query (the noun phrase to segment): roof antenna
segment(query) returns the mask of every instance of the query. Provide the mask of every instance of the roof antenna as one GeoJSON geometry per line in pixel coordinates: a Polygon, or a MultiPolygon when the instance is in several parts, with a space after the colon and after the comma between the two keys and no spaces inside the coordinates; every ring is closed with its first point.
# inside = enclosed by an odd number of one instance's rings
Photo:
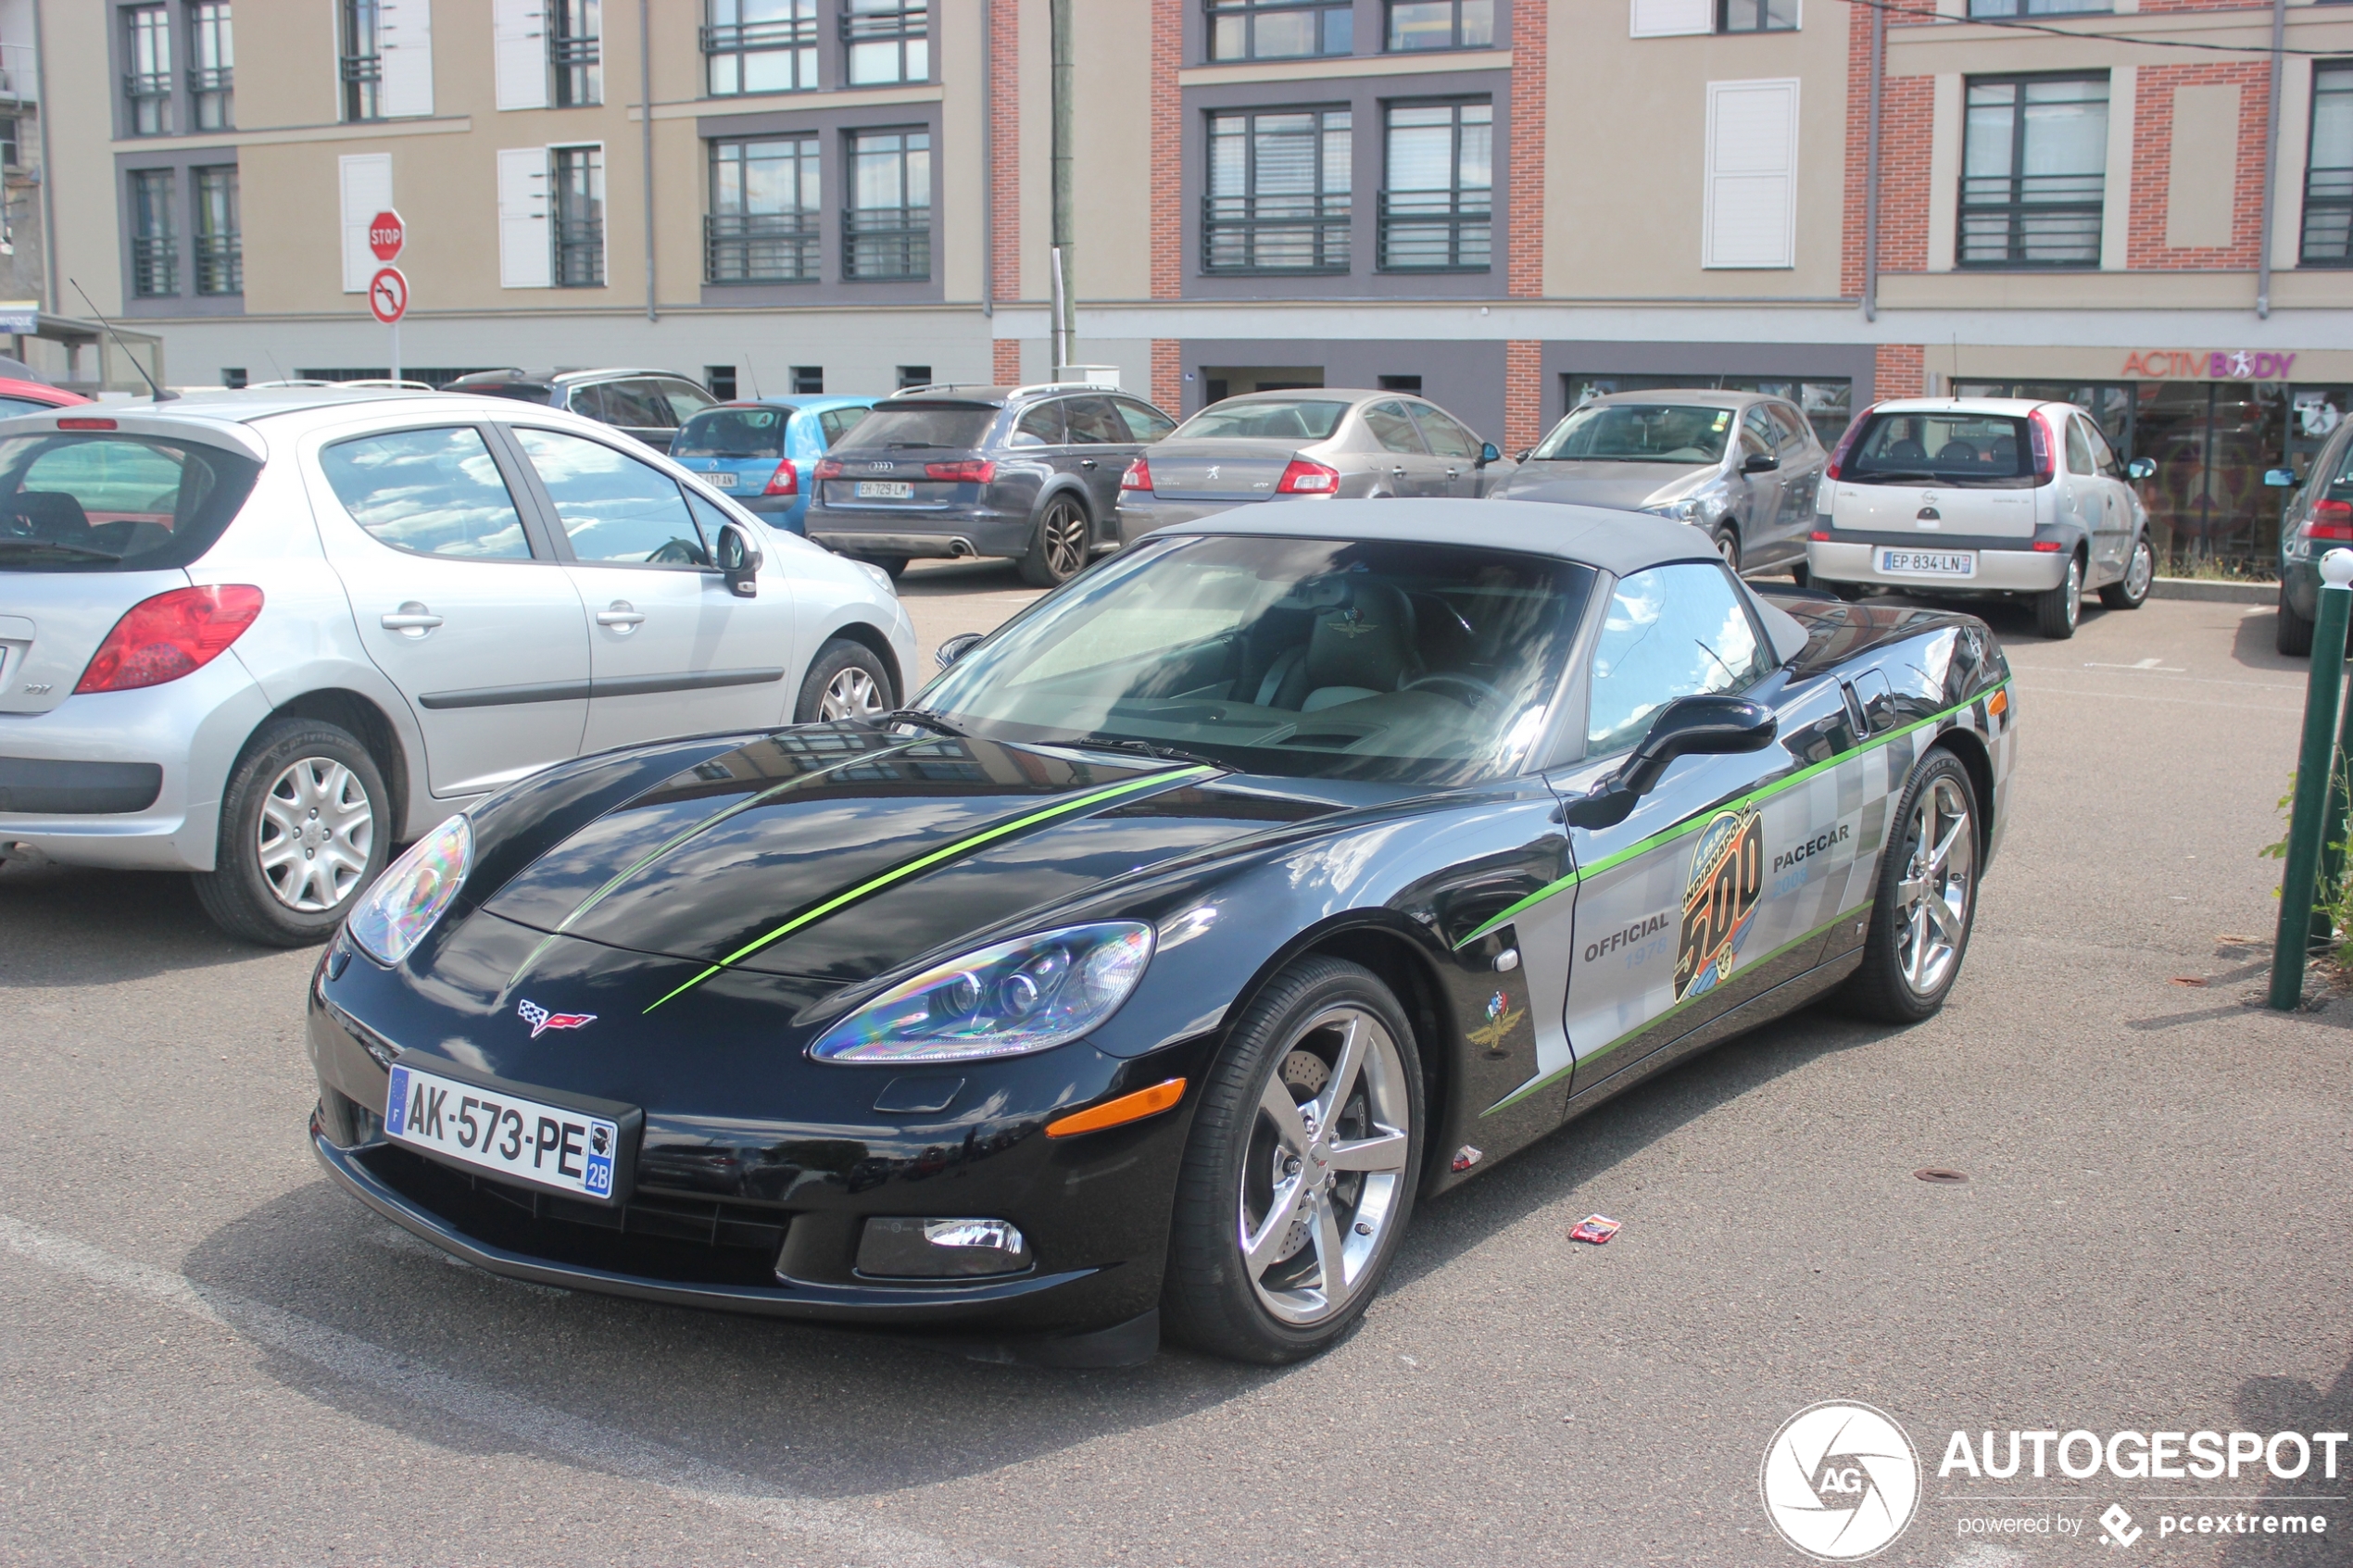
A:
{"type": "Polygon", "coordinates": [[[1948,385],[1948,395],[1957,403],[1958,396],[1957,332],[1956,330],[1952,335],[1951,376],[1948,385]]]}
{"type": "Polygon", "coordinates": [[[157,403],[177,399],[181,395],[160,388],[145,368],[131,352],[111,325],[99,312],[76,280],[69,278],[69,282],[84,302],[92,316],[106,331],[149,387],[157,403]]]}
{"type": "Polygon", "coordinates": [[[760,390],[756,369],[750,352],[748,347],[744,351],[745,366],[751,383],[755,401],[761,400],[761,396],[760,390]]]}
{"type": "Polygon", "coordinates": [[[286,381],[283,367],[275,359],[274,353],[264,346],[265,357],[269,359],[279,383],[283,385],[286,381]]]}

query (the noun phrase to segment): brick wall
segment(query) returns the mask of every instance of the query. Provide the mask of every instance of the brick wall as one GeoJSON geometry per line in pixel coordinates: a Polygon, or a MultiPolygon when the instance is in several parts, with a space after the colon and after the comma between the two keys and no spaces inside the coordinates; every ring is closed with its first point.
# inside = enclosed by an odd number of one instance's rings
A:
{"type": "Polygon", "coordinates": [[[1151,121],[1151,287],[1153,299],[1173,299],[1182,296],[1183,235],[1181,181],[1183,119],[1177,74],[1181,61],[1186,0],[1151,0],[1151,82],[1149,100],[1151,121]]]}
{"type": "Polygon", "coordinates": [[[1534,445],[1542,435],[1542,397],[1541,341],[1512,339],[1505,344],[1505,416],[1503,446],[1512,456],[1534,445]]]}
{"type": "Polygon", "coordinates": [[[1549,0],[1516,0],[1512,8],[1513,63],[1509,86],[1507,295],[1516,298],[1540,298],[1543,291],[1543,220],[1545,187],[1544,152],[1549,0]]]}
{"type": "Polygon", "coordinates": [[[1181,416],[1183,406],[1183,372],[1181,342],[1170,339],[1154,339],[1151,344],[1151,400],[1164,411],[1173,416],[1181,416]]]}
{"type": "MultiPolygon", "coordinates": [[[[988,91],[993,168],[990,172],[991,245],[990,248],[991,287],[997,300],[1013,301],[1022,298],[1020,200],[1020,109],[1018,87],[1019,0],[988,0],[991,52],[988,91]]],[[[999,344],[998,354],[1000,366],[1004,345],[999,344]]],[[[1017,345],[1014,376],[1018,377],[1017,345]]]]}
{"type": "MultiPolygon", "coordinates": [[[[2137,79],[2126,267],[2135,270],[2253,269],[2259,262],[2262,178],[2269,95],[2269,62],[2259,60],[2140,67],[2137,79]],[[2240,87],[2239,120],[2233,197],[2232,242],[2224,246],[2172,247],[2167,244],[2169,194],[2174,93],[2183,86],[2234,84],[2240,87]]],[[[2145,3],[2144,9],[2208,9],[2185,4],[2163,7],[2145,3]]],[[[2283,187],[2296,171],[2281,171],[2283,187]]]]}
{"type": "Polygon", "coordinates": [[[1000,385],[1020,385],[1023,379],[1022,345],[1019,340],[999,338],[992,341],[992,378],[1000,385]]]}
{"type": "Polygon", "coordinates": [[[1873,401],[1899,397],[1922,395],[1925,392],[1925,346],[1918,345],[1883,345],[1875,347],[1873,401]]]}
{"type": "MultiPolygon", "coordinates": [[[[1928,223],[1933,110],[1933,77],[1917,76],[1884,78],[1881,90],[1881,187],[1878,260],[1880,272],[1924,271],[1928,264],[1928,223]]],[[[1841,294],[1857,297],[1863,293],[1869,157],[1871,8],[1849,6],[1848,70],[1841,267],[1841,294]]],[[[1889,27],[1922,24],[1927,19],[1890,14],[1889,27]]]]}

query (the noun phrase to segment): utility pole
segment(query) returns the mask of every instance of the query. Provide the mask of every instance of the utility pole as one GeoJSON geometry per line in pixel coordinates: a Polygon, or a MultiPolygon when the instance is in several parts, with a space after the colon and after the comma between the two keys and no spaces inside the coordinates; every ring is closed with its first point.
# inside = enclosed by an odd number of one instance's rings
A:
{"type": "Polygon", "coordinates": [[[1058,377],[1069,360],[1075,328],[1075,307],[1070,282],[1073,247],[1072,160],[1074,128],[1073,86],[1073,0],[1051,0],[1051,254],[1053,269],[1053,374],[1058,377]]]}

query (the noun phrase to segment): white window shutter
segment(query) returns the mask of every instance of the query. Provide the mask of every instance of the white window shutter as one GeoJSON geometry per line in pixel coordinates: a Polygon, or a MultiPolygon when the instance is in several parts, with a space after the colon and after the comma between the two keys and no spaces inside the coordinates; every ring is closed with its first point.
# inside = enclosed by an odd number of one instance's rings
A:
{"type": "Polygon", "coordinates": [[[385,118],[427,117],[434,113],[434,95],[431,0],[379,0],[382,72],[381,102],[385,118]]]}
{"type": "Polygon", "coordinates": [[[1713,33],[1716,0],[1630,0],[1630,37],[1645,37],[1713,33]]]}
{"type": "Polygon", "coordinates": [[[1796,79],[1708,82],[1702,263],[1705,268],[1782,269],[1793,267],[1794,204],[1799,84],[1796,79]]]}
{"type": "Polygon", "coordinates": [[[346,155],[340,157],[340,214],[342,232],[343,293],[364,293],[379,265],[369,244],[368,230],[372,216],[394,206],[391,158],[389,154],[346,155]]]}
{"type": "Polygon", "coordinates": [[[548,157],[545,147],[535,146],[497,151],[497,197],[501,287],[508,288],[545,288],[553,286],[548,213],[548,157]]]}
{"type": "Polygon", "coordinates": [[[548,81],[545,19],[546,0],[493,0],[496,104],[500,111],[542,108],[548,103],[548,81]]]}

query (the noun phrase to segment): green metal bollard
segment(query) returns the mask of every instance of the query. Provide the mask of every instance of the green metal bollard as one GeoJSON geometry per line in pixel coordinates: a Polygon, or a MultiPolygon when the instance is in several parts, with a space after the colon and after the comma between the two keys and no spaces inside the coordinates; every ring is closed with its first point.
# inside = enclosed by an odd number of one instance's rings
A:
{"type": "Polygon", "coordinates": [[[2300,1005],[2305,967],[2311,938],[2313,899],[2323,854],[2326,809],[2332,782],[2349,612],[2353,606],[2353,551],[2334,549],[2320,563],[2323,583],[2317,611],[2301,746],[2288,835],[2269,1005],[2280,1010],[2294,1010],[2300,1005]]]}
{"type": "MultiPolygon", "coordinates": [[[[2334,897],[2346,873],[2346,840],[2348,816],[2347,769],[2353,766],[2353,701],[2345,701],[2321,834],[2321,861],[2316,874],[2315,903],[2310,924],[2310,950],[2320,953],[2332,944],[2334,934],[2325,905],[2334,897]]],[[[2348,621],[2348,641],[2353,643],[2353,620],[2348,621]]]]}

